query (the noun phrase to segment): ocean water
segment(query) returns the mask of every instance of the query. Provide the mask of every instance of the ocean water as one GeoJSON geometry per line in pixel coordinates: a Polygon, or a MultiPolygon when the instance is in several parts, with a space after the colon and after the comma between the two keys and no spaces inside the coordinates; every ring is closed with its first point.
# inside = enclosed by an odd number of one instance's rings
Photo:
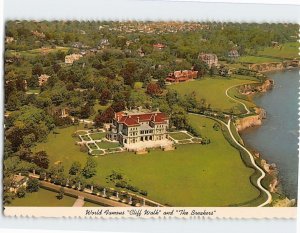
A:
{"type": "Polygon", "coordinates": [[[241,135],[246,145],[260,153],[263,159],[266,159],[270,163],[275,163],[279,171],[279,178],[282,186],[283,192],[288,198],[297,198],[298,168],[298,142],[299,128],[298,115],[299,101],[298,99],[299,83],[300,78],[298,69],[292,69],[294,70],[280,71],[267,74],[267,76],[275,81],[275,86],[271,91],[257,95],[254,99],[255,103],[266,110],[267,114],[267,119],[263,120],[262,126],[248,129],[243,131],[241,135]]]}

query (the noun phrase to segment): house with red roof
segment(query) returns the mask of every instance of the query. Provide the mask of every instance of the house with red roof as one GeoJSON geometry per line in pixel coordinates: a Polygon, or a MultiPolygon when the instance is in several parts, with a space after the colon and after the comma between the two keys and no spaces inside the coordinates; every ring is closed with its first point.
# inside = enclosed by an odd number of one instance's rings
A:
{"type": "Polygon", "coordinates": [[[169,73],[166,79],[167,82],[176,83],[183,82],[195,79],[197,78],[198,71],[190,70],[185,70],[181,71],[175,71],[171,73],[169,73]]]}
{"type": "Polygon", "coordinates": [[[115,113],[112,123],[109,130],[107,134],[107,139],[119,141],[119,143],[125,146],[131,144],[142,142],[155,141],[163,140],[168,138],[169,118],[166,114],[161,112],[157,109],[156,111],[143,110],[140,108],[138,109],[128,110],[115,113]]]}

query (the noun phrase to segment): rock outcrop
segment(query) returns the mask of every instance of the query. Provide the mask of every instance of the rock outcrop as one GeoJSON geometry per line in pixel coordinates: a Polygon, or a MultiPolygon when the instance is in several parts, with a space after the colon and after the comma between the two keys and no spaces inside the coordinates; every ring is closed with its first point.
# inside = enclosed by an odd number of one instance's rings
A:
{"type": "Polygon", "coordinates": [[[286,198],[281,200],[276,200],[273,204],[274,207],[293,207],[297,204],[296,203],[295,199],[288,200],[290,199],[286,198]]]}
{"type": "Polygon", "coordinates": [[[249,65],[249,69],[252,70],[259,72],[267,72],[271,71],[282,70],[287,68],[300,67],[300,63],[299,60],[298,60],[294,59],[296,60],[291,60],[280,62],[272,62],[255,64],[251,64],[249,65]]]}
{"type": "Polygon", "coordinates": [[[241,131],[247,128],[255,126],[258,126],[262,124],[262,117],[259,115],[252,115],[242,118],[238,118],[240,119],[236,120],[236,127],[238,131],[241,131]]]}
{"type": "Polygon", "coordinates": [[[274,84],[274,80],[268,79],[266,80],[265,80],[263,84],[259,85],[255,85],[247,84],[240,86],[239,91],[241,94],[245,95],[249,95],[253,94],[257,92],[266,92],[271,89],[272,89],[274,84]]]}

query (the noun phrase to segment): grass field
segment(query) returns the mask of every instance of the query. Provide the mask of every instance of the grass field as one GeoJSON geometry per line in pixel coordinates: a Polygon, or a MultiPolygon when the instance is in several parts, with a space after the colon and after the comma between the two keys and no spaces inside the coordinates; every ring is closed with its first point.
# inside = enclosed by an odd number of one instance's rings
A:
{"type": "Polygon", "coordinates": [[[115,142],[101,141],[102,142],[97,142],[97,145],[100,146],[98,147],[102,149],[106,149],[118,147],[121,145],[119,143],[115,142]]]}
{"type": "Polygon", "coordinates": [[[106,134],[105,132],[97,132],[99,133],[95,133],[88,135],[94,140],[99,140],[103,138],[105,138],[106,134]]]}
{"type": "Polygon", "coordinates": [[[251,80],[245,80],[240,77],[238,79],[230,78],[232,79],[219,78],[215,77],[213,78],[205,78],[200,80],[196,80],[192,82],[187,82],[181,83],[174,85],[170,85],[169,88],[176,90],[179,94],[184,95],[190,93],[195,92],[198,100],[205,99],[208,104],[210,104],[212,109],[217,110],[226,111],[230,111],[230,109],[236,108],[236,111],[242,113],[244,110],[243,106],[228,98],[225,93],[226,89],[232,86],[240,84],[249,83],[255,83],[251,80]]]}
{"type": "Polygon", "coordinates": [[[291,59],[298,58],[299,60],[299,49],[298,49],[300,45],[298,42],[289,42],[291,43],[286,43],[277,47],[270,47],[266,48],[263,50],[258,52],[258,55],[284,59],[291,59]]]}
{"type": "Polygon", "coordinates": [[[36,56],[40,56],[41,55],[50,53],[55,52],[61,51],[66,52],[71,48],[67,47],[62,47],[58,46],[55,48],[41,48],[29,50],[24,51],[20,51],[16,52],[11,50],[6,51],[6,54],[7,56],[18,55],[29,58],[36,56]]]}
{"type": "Polygon", "coordinates": [[[249,63],[261,63],[274,62],[278,62],[282,61],[281,59],[268,57],[252,56],[243,56],[238,59],[238,62],[249,63]]]}
{"type": "Polygon", "coordinates": [[[38,192],[30,193],[26,193],[26,196],[23,198],[15,198],[9,206],[22,206],[43,207],[71,207],[77,199],[64,195],[64,198],[60,200],[56,198],[57,193],[55,192],[49,191],[45,189],[40,188],[38,192]]]}
{"type": "MultiPolygon", "coordinates": [[[[108,187],[113,187],[113,184],[107,182],[106,177],[111,174],[112,170],[120,171],[125,174],[133,185],[148,192],[148,197],[164,204],[168,204],[174,206],[226,206],[245,202],[254,199],[259,195],[259,191],[250,183],[249,178],[253,170],[245,167],[237,150],[230,146],[224,137],[221,131],[216,131],[212,128],[215,123],[215,121],[198,116],[190,115],[189,118],[190,122],[201,134],[211,140],[211,144],[203,146],[199,144],[179,145],[176,150],[172,151],[164,152],[158,149],[150,151],[147,155],[143,156],[128,152],[125,152],[96,157],[97,165],[97,174],[91,179],[95,182],[108,187]]],[[[37,146],[35,150],[46,150],[49,155],[51,164],[57,161],[61,161],[65,168],[66,173],[69,169],[72,161],[78,161],[84,165],[87,157],[87,153],[80,152],[79,147],[74,144],[75,139],[70,136],[75,131],[75,127],[70,127],[56,130],[61,134],[54,135],[50,134],[46,143],[42,143],[37,146]]]]}
{"type": "Polygon", "coordinates": [[[168,134],[173,138],[173,139],[178,140],[190,139],[191,137],[185,133],[181,132],[175,132],[173,133],[168,134]]]}

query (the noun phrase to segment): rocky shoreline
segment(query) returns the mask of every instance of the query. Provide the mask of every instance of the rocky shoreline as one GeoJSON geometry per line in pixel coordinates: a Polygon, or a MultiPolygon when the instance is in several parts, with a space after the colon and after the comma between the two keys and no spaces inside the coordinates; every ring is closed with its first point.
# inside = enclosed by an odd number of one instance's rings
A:
{"type": "MultiPolygon", "coordinates": [[[[283,192],[281,187],[281,183],[279,179],[279,172],[275,163],[269,164],[266,160],[262,159],[260,153],[254,150],[254,156],[259,166],[264,169],[265,172],[269,175],[270,179],[268,186],[269,191],[273,194],[279,195],[279,197],[272,201],[272,206],[277,207],[291,207],[296,206],[296,199],[288,199],[283,192]]],[[[255,107],[255,114],[239,118],[235,121],[235,125],[238,132],[243,131],[248,128],[262,125],[263,121],[266,117],[267,113],[263,108],[255,107]]],[[[248,85],[244,85],[240,87],[240,93],[244,95],[253,95],[258,93],[262,93],[271,90],[274,84],[274,81],[268,78],[264,83],[258,86],[248,85]]],[[[264,71],[257,71],[260,72],[266,72],[275,71],[276,69],[272,70],[268,69],[264,71]]],[[[280,66],[280,70],[284,70],[288,68],[286,67],[284,68],[280,66]]],[[[298,63],[299,66],[299,60],[298,63]]]]}
{"type": "Polygon", "coordinates": [[[248,69],[262,73],[274,71],[284,70],[292,68],[299,68],[300,66],[300,61],[295,59],[293,60],[288,60],[280,62],[271,62],[265,63],[253,64],[249,65],[248,69]]]}

